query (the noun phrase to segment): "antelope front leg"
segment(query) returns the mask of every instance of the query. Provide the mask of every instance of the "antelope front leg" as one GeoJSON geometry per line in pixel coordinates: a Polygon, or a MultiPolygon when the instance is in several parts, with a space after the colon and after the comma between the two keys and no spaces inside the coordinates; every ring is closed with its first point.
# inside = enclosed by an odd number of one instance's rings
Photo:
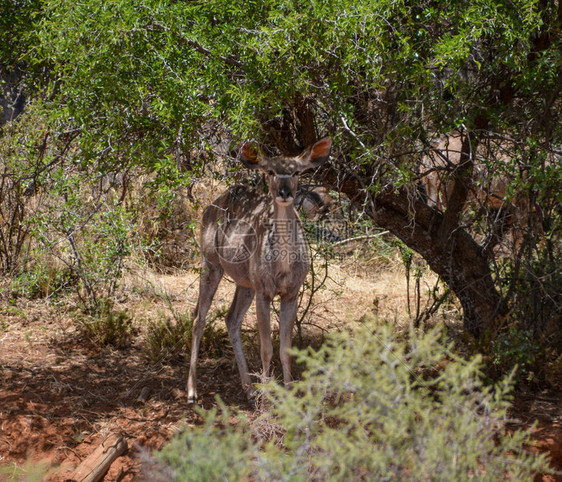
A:
{"type": "Polygon", "coordinates": [[[260,351],[264,378],[268,378],[270,374],[270,367],[273,350],[271,338],[270,315],[270,310],[271,300],[267,299],[262,293],[256,293],[256,309],[258,329],[260,338],[260,351]]]}
{"type": "Polygon", "coordinates": [[[255,292],[251,289],[237,286],[233,301],[226,318],[226,323],[229,335],[234,351],[243,387],[249,399],[253,398],[253,389],[250,378],[248,374],[248,367],[244,356],[240,334],[240,328],[243,318],[253,299],[255,292]]]}
{"type": "Polygon", "coordinates": [[[284,381],[286,388],[292,380],[291,371],[291,358],[289,352],[292,342],[293,327],[296,319],[298,303],[297,298],[290,300],[281,300],[279,319],[280,329],[280,357],[282,365],[284,381]]]}
{"type": "Polygon", "coordinates": [[[189,403],[196,403],[197,399],[196,376],[199,348],[205,325],[205,319],[213,298],[222,276],[222,268],[214,266],[206,260],[204,260],[200,282],[200,289],[196,312],[193,324],[192,335],[192,344],[187,389],[189,403]]]}

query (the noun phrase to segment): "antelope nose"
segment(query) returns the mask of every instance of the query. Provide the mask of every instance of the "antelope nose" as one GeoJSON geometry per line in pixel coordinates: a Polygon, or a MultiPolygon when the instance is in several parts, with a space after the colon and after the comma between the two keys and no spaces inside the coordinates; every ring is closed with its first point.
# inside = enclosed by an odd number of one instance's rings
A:
{"type": "Polygon", "coordinates": [[[293,197],[290,189],[284,186],[279,189],[279,197],[280,197],[284,200],[288,200],[288,199],[293,197]]]}

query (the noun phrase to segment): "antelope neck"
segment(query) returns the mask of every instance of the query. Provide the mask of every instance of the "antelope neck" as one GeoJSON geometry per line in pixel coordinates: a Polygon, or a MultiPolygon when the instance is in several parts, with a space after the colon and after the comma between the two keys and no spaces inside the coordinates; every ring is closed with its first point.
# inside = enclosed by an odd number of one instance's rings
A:
{"type": "Polygon", "coordinates": [[[273,251],[277,266],[281,273],[291,273],[291,263],[296,261],[297,257],[292,254],[297,252],[300,248],[299,243],[301,238],[300,231],[300,222],[292,203],[286,206],[280,206],[274,203],[273,230],[273,251]]]}
{"type": "MultiPolygon", "coordinates": [[[[274,211],[273,220],[285,223],[297,220],[296,212],[294,208],[294,204],[292,203],[285,206],[279,206],[277,202],[274,201],[274,211]]],[[[291,229],[295,229],[295,226],[287,226],[291,229]]]]}

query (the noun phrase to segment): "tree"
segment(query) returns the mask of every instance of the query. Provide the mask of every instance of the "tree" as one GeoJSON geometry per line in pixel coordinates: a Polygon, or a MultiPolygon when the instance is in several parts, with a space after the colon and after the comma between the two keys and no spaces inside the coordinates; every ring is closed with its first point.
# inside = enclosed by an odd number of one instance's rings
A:
{"type": "Polygon", "coordinates": [[[33,16],[38,10],[40,1],[36,0],[5,0],[0,10],[0,57],[1,61],[0,66],[0,125],[4,125],[8,121],[16,118],[21,112],[25,103],[24,88],[24,81],[26,66],[21,58],[23,53],[28,51],[30,45],[28,39],[34,23],[33,16]]]}
{"type": "MultiPolygon", "coordinates": [[[[477,336],[510,311],[517,292],[527,279],[548,293],[553,311],[561,309],[556,266],[559,260],[562,125],[560,91],[562,83],[561,2],[522,0],[501,4],[487,0],[466,2],[393,0],[304,2],[293,0],[177,2],[88,1],[46,0],[38,30],[38,58],[50,65],[51,111],[80,131],[81,160],[107,170],[135,162],[166,177],[192,148],[214,143],[218,132],[225,132],[236,141],[251,138],[288,154],[296,153],[321,135],[331,134],[337,147],[334,168],[323,171],[326,185],[344,192],[374,220],[421,254],[456,294],[463,305],[466,329],[477,336]],[[489,167],[484,181],[502,177],[506,183],[505,203],[525,197],[529,213],[539,217],[540,230],[530,223],[508,265],[489,241],[505,218],[476,202],[470,192],[483,183],[475,168],[478,145],[493,142],[509,151],[500,164],[497,155],[478,160],[489,167]],[[454,131],[463,135],[459,163],[446,165],[448,202],[441,210],[430,204],[419,188],[421,159],[436,137],[454,131]],[[550,260],[537,271],[535,261],[545,255],[550,260]]],[[[198,164],[188,164],[194,174],[198,164]]]]}

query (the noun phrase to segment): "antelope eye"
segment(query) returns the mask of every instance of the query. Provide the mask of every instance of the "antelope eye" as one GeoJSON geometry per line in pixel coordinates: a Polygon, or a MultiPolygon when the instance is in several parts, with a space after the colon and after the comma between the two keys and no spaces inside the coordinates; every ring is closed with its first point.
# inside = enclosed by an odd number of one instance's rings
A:
{"type": "Polygon", "coordinates": [[[270,170],[266,173],[270,176],[275,176],[275,172],[272,170],[270,170]]]}

